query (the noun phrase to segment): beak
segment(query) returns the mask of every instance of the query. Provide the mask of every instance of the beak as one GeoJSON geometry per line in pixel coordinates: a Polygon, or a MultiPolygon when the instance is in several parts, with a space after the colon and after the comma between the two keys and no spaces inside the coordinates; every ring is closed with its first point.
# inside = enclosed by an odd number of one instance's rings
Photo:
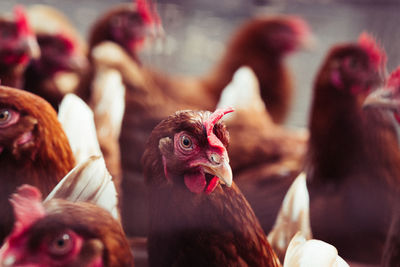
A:
{"type": "Polygon", "coordinates": [[[311,51],[315,50],[318,45],[318,40],[315,35],[311,34],[308,34],[300,40],[299,45],[300,49],[306,50],[307,51],[311,51]]]}
{"type": "Polygon", "coordinates": [[[369,94],[364,101],[363,106],[363,108],[371,107],[378,108],[383,108],[393,110],[397,110],[400,106],[400,101],[394,98],[393,93],[392,91],[387,89],[388,88],[381,88],[379,89],[374,91],[369,94]]]}
{"type": "Polygon", "coordinates": [[[31,36],[29,36],[26,41],[26,45],[28,48],[29,54],[30,54],[32,59],[39,59],[40,57],[40,48],[35,37],[31,36]]]}
{"type": "Polygon", "coordinates": [[[232,170],[229,164],[229,159],[227,155],[226,154],[222,157],[215,153],[211,153],[209,156],[209,160],[207,163],[201,164],[203,168],[204,172],[214,175],[219,178],[219,179],[221,183],[227,185],[225,186],[231,187],[233,178],[232,171],[232,170]]]}
{"type": "Polygon", "coordinates": [[[72,55],[68,60],[67,66],[69,70],[74,71],[78,71],[86,69],[89,64],[86,58],[82,56],[78,55],[72,55]]]}

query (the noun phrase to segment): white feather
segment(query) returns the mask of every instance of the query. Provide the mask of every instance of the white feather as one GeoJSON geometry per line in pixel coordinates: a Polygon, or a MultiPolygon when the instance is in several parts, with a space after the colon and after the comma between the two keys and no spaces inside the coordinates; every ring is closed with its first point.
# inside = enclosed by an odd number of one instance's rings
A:
{"type": "MultiPolygon", "coordinates": [[[[252,70],[248,67],[240,67],[235,73],[232,80],[225,88],[222,92],[217,108],[228,107],[232,107],[236,110],[247,109],[253,109],[264,112],[265,108],[265,105],[260,96],[259,82],[256,76],[252,70]]],[[[228,120],[230,116],[234,116],[235,113],[232,113],[225,116],[228,120]]]]}
{"type": "Polygon", "coordinates": [[[104,159],[100,156],[92,156],[84,162],[80,163],[65,176],[57,185],[47,197],[44,202],[55,198],[64,199],[73,202],[89,202],[97,205],[105,209],[111,213],[113,217],[119,220],[120,218],[118,210],[118,198],[116,189],[111,177],[105,165],[104,159]]]}
{"type": "Polygon", "coordinates": [[[308,241],[299,233],[294,236],[289,245],[284,261],[283,267],[346,267],[350,266],[338,255],[337,249],[333,246],[325,242],[318,240],[313,239],[308,241]]]}
{"type": "Polygon", "coordinates": [[[121,126],[125,108],[125,89],[120,72],[114,69],[102,66],[97,66],[94,81],[92,87],[92,92],[91,105],[94,111],[97,130],[99,139],[112,137],[118,140],[121,129],[121,126]]]}
{"type": "Polygon", "coordinates": [[[285,252],[290,241],[295,234],[300,231],[302,236],[308,239],[312,237],[309,214],[309,196],[306,183],[306,177],[305,173],[301,173],[294,181],[286,194],[279,212],[274,226],[268,236],[268,240],[274,249],[279,253],[283,255],[285,252]]]}
{"type": "Polygon", "coordinates": [[[60,105],[59,109],[58,118],[62,125],[69,141],[77,163],[85,162],[90,156],[100,156],[102,155],[98,141],[93,117],[93,113],[89,107],[80,98],[73,94],[67,94],[64,98],[60,105]]]}

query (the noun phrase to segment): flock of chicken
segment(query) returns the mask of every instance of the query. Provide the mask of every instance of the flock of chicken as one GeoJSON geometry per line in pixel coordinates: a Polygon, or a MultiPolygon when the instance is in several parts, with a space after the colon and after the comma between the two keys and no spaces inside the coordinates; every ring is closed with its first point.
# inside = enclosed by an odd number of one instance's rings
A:
{"type": "Polygon", "coordinates": [[[293,88],[285,57],[308,46],[313,37],[307,23],[298,16],[280,15],[250,19],[233,35],[217,65],[201,77],[170,76],[143,64],[138,55],[142,47],[164,34],[155,6],[143,0],[119,5],[100,16],[93,24],[86,44],[64,15],[49,6],[15,7],[13,16],[5,15],[0,18],[0,240],[0,266],[274,266],[400,266],[400,211],[399,206],[400,153],[396,127],[400,122],[400,68],[387,75],[385,52],[368,33],[361,33],[357,41],[334,45],[325,58],[315,79],[308,130],[291,130],[282,125],[290,108],[293,88]]]}

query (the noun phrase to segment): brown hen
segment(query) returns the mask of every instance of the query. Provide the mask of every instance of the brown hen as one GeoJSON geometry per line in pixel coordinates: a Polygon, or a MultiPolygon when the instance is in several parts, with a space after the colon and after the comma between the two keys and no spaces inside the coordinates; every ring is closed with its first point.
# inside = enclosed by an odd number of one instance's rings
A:
{"type": "Polygon", "coordinates": [[[0,200],[1,209],[0,236],[1,241],[9,233],[13,224],[13,215],[11,206],[8,200],[10,194],[14,192],[18,186],[24,183],[34,185],[46,196],[51,190],[66,173],[74,167],[74,158],[68,141],[60,124],[57,119],[57,115],[53,108],[45,101],[41,98],[25,91],[3,86],[0,87],[0,178],[1,184],[0,188],[2,197],[0,200]]]}
{"type": "Polygon", "coordinates": [[[311,208],[310,213],[313,236],[334,245],[345,259],[365,263],[376,264],[380,261],[393,205],[390,193],[392,184],[397,183],[400,176],[400,153],[398,149],[396,132],[387,114],[378,110],[363,110],[362,105],[368,93],[382,83],[385,63],[385,54],[371,37],[364,33],[360,37],[358,43],[341,44],[333,47],[326,58],[316,78],[310,120],[310,139],[306,166],[311,208]]]}
{"type": "Polygon", "coordinates": [[[214,111],[214,113],[206,112],[182,111],[178,112],[159,123],[152,133],[147,143],[145,152],[143,156],[143,165],[146,182],[149,187],[150,201],[150,225],[148,241],[149,257],[149,266],[280,266],[279,260],[271,248],[261,227],[250,206],[237,187],[232,181],[232,172],[229,165],[229,159],[226,149],[229,141],[229,137],[224,125],[218,122],[224,114],[233,111],[230,109],[214,111]]]}

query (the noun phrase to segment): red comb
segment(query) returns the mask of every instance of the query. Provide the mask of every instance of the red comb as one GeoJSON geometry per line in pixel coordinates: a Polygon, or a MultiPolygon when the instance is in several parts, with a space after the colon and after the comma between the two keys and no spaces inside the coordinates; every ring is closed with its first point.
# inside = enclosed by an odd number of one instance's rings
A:
{"type": "Polygon", "coordinates": [[[32,31],[29,25],[29,21],[24,7],[21,5],[16,5],[14,8],[14,14],[18,29],[22,34],[23,35],[32,35],[32,31]]]}
{"type": "Polygon", "coordinates": [[[400,65],[396,70],[391,73],[389,79],[388,77],[387,86],[385,87],[390,87],[394,89],[400,90],[400,65]]]}
{"type": "Polygon", "coordinates": [[[311,34],[311,31],[309,26],[305,20],[300,17],[296,16],[289,16],[288,18],[288,22],[289,24],[292,28],[295,33],[300,36],[306,36],[311,34]]]}
{"type": "Polygon", "coordinates": [[[386,62],[386,54],[384,50],[377,44],[375,40],[372,36],[365,32],[363,32],[359,37],[358,42],[361,47],[367,52],[371,60],[375,65],[376,66],[384,65],[386,62]]]}
{"type": "Polygon", "coordinates": [[[12,236],[17,235],[32,225],[36,221],[41,218],[45,216],[45,211],[42,202],[42,196],[40,192],[36,187],[29,185],[25,185],[20,186],[17,190],[17,192],[12,195],[11,202],[14,208],[14,212],[16,220],[12,234],[12,236]]]}
{"type": "Polygon", "coordinates": [[[136,3],[138,13],[142,16],[143,20],[147,23],[153,23],[154,19],[153,14],[150,9],[149,4],[147,1],[148,0],[137,0],[136,3]]]}
{"type": "Polygon", "coordinates": [[[228,107],[224,108],[218,109],[212,113],[208,119],[204,122],[204,124],[206,131],[208,141],[211,146],[219,147],[223,148],[224,147],[220,140],[217,138],[213,132],[214,125],[222,118],[225,114],[233,112],[235,110],[231,107],[228,107]]]}

